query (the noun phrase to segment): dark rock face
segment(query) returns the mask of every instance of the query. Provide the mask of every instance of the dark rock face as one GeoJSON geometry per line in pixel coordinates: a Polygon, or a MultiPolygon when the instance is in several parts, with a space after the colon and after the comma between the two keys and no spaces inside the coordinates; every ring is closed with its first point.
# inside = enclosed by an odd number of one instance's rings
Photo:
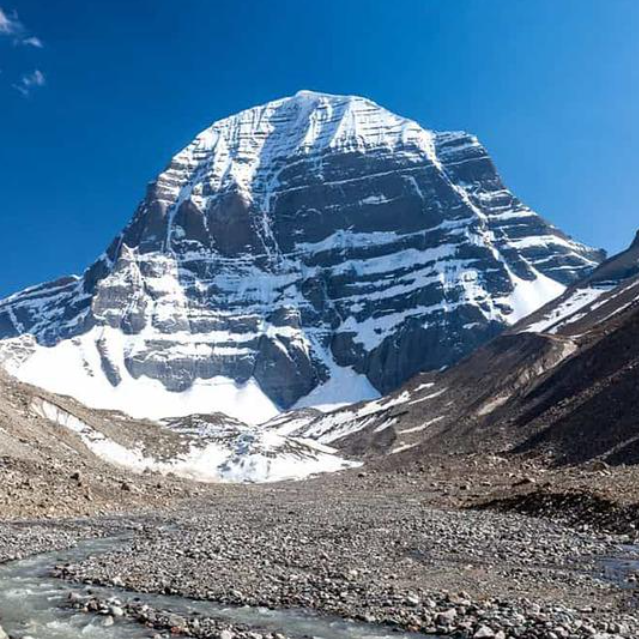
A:
{"type": "Polygon", "coordinates": [[[629,249],[613,256],[563,294],[443,372],[423,373],[383,398],[346,407],[320,415],[293,411],[278,417],[272,426],[290,436],[312,437],[351,456],[374,456],[392,453],[390,465],[405,466],[407,458],[423,460],[424,455],[483,452],[521,454],[559,465],[568,464],[639,464],[639,404],[635,398],[639,382],[639,248],[635,240],[629,249]]]}
{"type": "Polygon", "coordinates": [[[394,389],[417,372],[448,366],[588,273],[604,255],[571,240],[516,199],[503,185],[485,149],[467,133],[433,133],[362,98],[305,93],[249,110],[214,124],[176,156],[151,186],[131,222],[81,279],[68,279],[27,290],[0,303],[0,339],[31,333],[43,347],[95,332],[100,335],[102,373],[115,386],[124,375],[157,379],[170,391],[186,391],[197,379],[229,378],[240,384],[255,379],[264,393],[282,409],[290,406],[333,376],[338,367],[352,367],[382,393],[394,389]],[[113,330],[127,336],[126,346],[113,338],[113,330]]]}

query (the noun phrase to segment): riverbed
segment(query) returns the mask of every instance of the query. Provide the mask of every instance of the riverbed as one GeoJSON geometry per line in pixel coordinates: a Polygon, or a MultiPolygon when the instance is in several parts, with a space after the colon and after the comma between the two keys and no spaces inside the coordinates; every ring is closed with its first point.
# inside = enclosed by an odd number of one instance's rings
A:
{"type": "Polygon", "coordinates": [[[0,566],[0,617],[4,629],[12,638],[23,639],[30,637],[41,639],[142,639],[155,636],[158,632],[129,619],[79,611],[71,606],[70,595],[75,602],[97,597],[104,601],[117,598],[123,601],[132,600],[177,615],[211,617],[232,625],[236,624],[268,633],[278,632],[289,637],[313,637],[317,639],[411,639],[425,636],[412,633],[396,632],[377,625],[357,623],[300,610],[272,610],[267,608],[243,606],[223,606],[211,602],[191,600],[183,597],[129,593],[115,589],[77,586],[51,576],[54,565],[73,563],[117,549],[123,543],[121,538],[88,539],[69,550],[46,553],[0,566]]]}

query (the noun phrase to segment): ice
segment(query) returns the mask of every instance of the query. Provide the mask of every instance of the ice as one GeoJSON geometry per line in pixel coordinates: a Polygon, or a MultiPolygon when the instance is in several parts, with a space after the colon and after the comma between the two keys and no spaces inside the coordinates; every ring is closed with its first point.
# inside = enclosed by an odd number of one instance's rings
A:
{"type": "MultiPolygon", "coordinates": [[[[161,461],[143,452],[142,447],[128,448],[109,438],[73,414],[46,400],[35,400],[31,407],[37,414],[78,435],[83,444],[99,458],[109,463],[137,473],[152,471],[164,474],[172,473],[177,476],[203,482],[252,482],[259,483],[303,478],[320,473],[336,471],[360,465],[356,462],[348,461],[339,457],[333,449],[305,439],[285,437],[274,432],[236,423],[204,427],[192,435],[188,452],[177,455],[172,459],[161,461]]],[[[188,431],[182,430],[184,436],[188,431]]]]}

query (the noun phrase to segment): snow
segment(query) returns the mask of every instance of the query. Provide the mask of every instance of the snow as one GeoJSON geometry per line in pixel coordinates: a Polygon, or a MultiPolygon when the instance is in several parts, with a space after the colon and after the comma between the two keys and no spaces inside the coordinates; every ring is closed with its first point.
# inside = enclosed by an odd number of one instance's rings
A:
{"type": "Polygon", "coordinates": [[[415,444],[402,444],[394,448],[390,451],[390,454],[396,454],[415,447],[420,444],[416,443],[413,443],[415,444]]]}
{"type": "Polygon", "coordinates": [[[433,399],[441,395],[446,392],[447,388],[445,387],[437,391],[433,392],[413,400],[409,402],[409,405],[413,405],[419,403],[421,403],[428,400],[433,399]]]}
{"type": "Polygon", "coordinates": [[[301,431],[319,416],[313,411],[297,410],[284,412],[270,420],[260,425],[265,430],[271,429],[281,435],[287,436],[296,431],[301,431]]]}
{"type": "Polygon", "coordinates": [[[541,235],[508,240],[510,244],[518,249],[537,248],[542,247],[546,248],[553,245],[566,247],[569,248],[574,248],[574,243],[557,235],[541,235]]]}
{"type": "MultiPolygon", "coordinates": [[[[9,370],[19,379],[58,394],[68,395],[93,408],[119,410],[135,418],[161,419],[168,417],[220,412],[249,424],[264,423],[280,413],[281,409],[270,400],[253,377],[243,384],[219,375],[210,379],[196,379],[188,389],[182,392],[168,391],[161,381],[144,376],[133,378],[124,362],[124,355],[139,346],[137,336],[124,336],[119,330],[108,327],[97,327],[80,337],[63,341],[52,347],[43,347],[30,340],[28,346],[19,350],[12,342],[0,348],[0,362],[4,352],[13,354],[9,370]],[[104,372],[98,344],[119,374],[121,381],[116,387],[110,383],[104,372]],[[56,373],[60,370],[64,370],[64,376],[56,373]]],[[[353,369],[338,366],[330,355],[318,346],[316,350],[330,374],[329,379],[299,401],[294,408],[314,407],[324,412],[359,401],[378,398],[379,394],[364,375],[356,373],[353,369]]],[[[208,357],[214,352],[219,355],[226,350],[233,354],[242,353],[241,349],[197,343],[193,340],[204,337],[185,333],[169,335],[170,340],[178,340],[176,345],[161,349],[165,357],[208,357]]],[[[294,337],[296,333],[288,327],[278,327],[276,331],[264,330],[268,335],[291,331],[287,336],[294,337]]],[[[214,333],[207,336],[210,340],[229,340],[228,333],[218,335],[214,333]]]]}
{"type": "Polygon", "coordinates": [[[331,472],[361,465],[338,457],[333,449],[308,440],[289,438],[270,432],[246,426],[234,426],[230,428],[226,425],[202,430],[194,435],[188,452],[167,461],[161,461],[143,452],[142,447],[128,448],[116,442],[73,414],[46,400],[39,400],[32,403],[32,409],[39,415],[75,433],[86,447],[102,460],[138,473],[152,471],[164,474],[172,473],[177,476],[203,482],[270,482],[303,478],[320,473],[331,472]],[[229,429],[232,435],[229,442],[229,429]]]}
{"type": "Polygon", "coordinates": [[[19,379],[58,394],[68,395],[90,407],[123,411],[133,417],[155,419],[199,413],[222,412],[247,423],[254,424],[267,420],[280,412],[273,402],[264,394],[255,380],[240,384],[231,379],[219,376],[211,379],[197,379],[190,388],[182,392],[169,392],[160,381],[143,376],[137,379],[132,377],[123,361],[124,347],[122,343],[125,338],[118,330],[109,328],[95,328],[74,340],[65,340],[50,348],[37,345],[29,358],[12,373],[19,379]],[[97,343],[101,338],[106,338],[111,350],[120,360],[117,364],[122,380],[117,386],[111,385],[103,371],[97,343]]]}
{"type": "Polygon", "coordinates": [[[151,467],[150,460],[146,460],[139,449],[128,449],[110,439],[74,415],[47,401],[43,400],[32,405],[33,410],[39,415],[79,435],[81,440],[95,455],[111,464],[127,468],[136,472],[141,472],[151,467]]]}
{"type": "Polygon", "coordinates": [[[391,200],[382,195],[370,195],[360,201],[361,204],[370,205],[374,205],[387,203],[391,200]]]}
{"type": "Polygon", "coordinates": [[[357,373],[351,367],[340,367],[328,359],[324,361],[329,364],[329,380],[318,386],[295,404],[294,409],[307,408],[311,407],[326,412],[331,411],[346,405],[365,400],[380,398],[380,393],[376,390],[365,376],[357,373]]]}
{"type": "Polygon", "coordinates": [[[405,236],[390,231],[384,232],[380,231],[374,232],[356,232],[349,230],[340,229],[323,240],[315,242],[302,242],[296,243],[295,254],[305,256],[327,251],[340,250],[392,243],[405,236]]]}
{"type": "Polygon", "coordinates": [[[422,431],[428,428],[432,424],[442,420],[445,416],[439,416],[432,419],[425,421],[421,425],[407,429],[399,431],[399,434],[409,434],[422,431]]]}
{"type": "Polygon", "coordinates": [[[307,437],[323,443],[330,443],[359,431],[372,424],[376,424],[375,431],[383,430],[395,424],[397,420],[393,418],[386,419],[381,423],[377,423],[378,418],[388,409],[408,402],[411,396],[407,390],[396,396],[384,398],[359,404],[350,408],[336,410],[316,419],[294,431],[294,435],[307,437]]]}
{"type": "Polygon", "coordinates": [[[551,300],[561,295],[565,290],[565,286],[535,270],[535,278],[532,280],[525,280],[517,276],[511,272],[510,274],[514,284],[514,292],[503,301],[508,303],[513,311],[509,318],[509,323],[513,324],[536,310],[551,300]]]}
{"type": "MultiPolygon", "coordinates": [[[[209,185],[215,190],[231,180],[245,193],[259,193],[264,210],[268,211],[273,191],[278,183],[277,173],[257,188],[252,188],[259,177],[259,166],[276,166],[278,158],[293,158],[311,153],[320,154],[327,150],[365,151],[376,148],[394,149],[401,145],[412,144],[419,148],[432,148],[432,134],[413,122],[389,112],[369,100],[355,96],[340,96],[304,91],[291,97],[278,100],[246,110],[214,123],[176,156],[170,167],[159,177],[168,184],[179,183],[185,176],[206,169],[209,185]]],[[[173,205],[177,202],[182,191],[174,188],[173,205]]]]}
{"type": "Polygon", "coordinates": [[[551,309],[544,318],[526,326],[521,330],[527,332],[545,332],[556,333],[561,326],[574,322],[578,319],[577,313],[583,308],[591,304],[603,294],[611,290],[612,287],[587,287],[576,289],[569,297],[551,309]]]}

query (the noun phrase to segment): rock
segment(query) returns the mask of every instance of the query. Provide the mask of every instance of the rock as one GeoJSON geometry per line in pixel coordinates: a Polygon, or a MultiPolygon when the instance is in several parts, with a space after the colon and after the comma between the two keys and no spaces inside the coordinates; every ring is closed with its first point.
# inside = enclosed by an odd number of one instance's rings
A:
{"type": "Polygon", "coordinates": [[[6,633],[0,625],[0,639],[9,639],[8,635],[6,633]]]}
{"type": "Polygon", "coordinates": [[[495,639],[495,633],[492,629],[487,626],[481,626],[473,635],[473,639],[495,639]]]}
{"type": "Polygon", "coordinates": [[[187,622],[185,618],[179,615],[172,614],[169,615],[167,623],[170,628],[174,628],[181,629],[187,627],[187,622]]]}
{"type": "Polygon", "coordinates": [[[586,465],[586,468],[591,472],[598,472],[607,471],[611,468],[605,461],[601,460],[595,460],[586,465]]]}
{"type": "Polygon", "coordinates": [[[121,380],[155,379],[169,392],[185,392],[199,380],[222,376],[243,384],[253,380],[274,404],[287,409],[327,380],[334,364],[352,368],[385,394],[421,371],[436,370],[454,363],[512,323],[520,281],[537,288],[539,305],[555,296],[556,287],[540,286],[541,276],[565,286],[588,274],[604,254],[571,240],[519,201],[503,183],[486,149],[470,133],[429,131],[360,97],[305,93],[244,111],[213,124],[175,157],[150,186],[133,219],[79,280],[67,278],[16,294],[0,305],[0,340],[30,334],[44,347],[64,341],[70,349],[95,347],[100,362],[61,372],[60,390],[73,396],[78,375],[99,377],[116,387],[121,380]],[[209,334],[227,334],[228,347],[211,350],[209,334]],[[472,283],[468,268],[448,268],[453,254],[460,264],[472,263],[472,283]],[[104,326],[126,335],[126,340],[104,334],[104,326]],[[431,274],[447,272],[446,286],[431,274]],[[76,346],[73,339],[81,335],[91,343],[76,346]],[[246,282],[239,295],[236,282],[246,282]],[[95,327],[99,336],[87,335],[95,327]]]}
{"type": "Polygon", "coordinates": [[[436,615],[436,621],[444,625],[449,625],[453,623],[457,616],[457,612],[455,608],[451,608],[447,610],[436,615]]]}
{"type": "Polygon", "coordinates": [[[409,593],[406,598],[406,603],[407,603],[412,606],[416,606],[420,603],[420,599],[417,595],[413,593],[409,593]]]}

